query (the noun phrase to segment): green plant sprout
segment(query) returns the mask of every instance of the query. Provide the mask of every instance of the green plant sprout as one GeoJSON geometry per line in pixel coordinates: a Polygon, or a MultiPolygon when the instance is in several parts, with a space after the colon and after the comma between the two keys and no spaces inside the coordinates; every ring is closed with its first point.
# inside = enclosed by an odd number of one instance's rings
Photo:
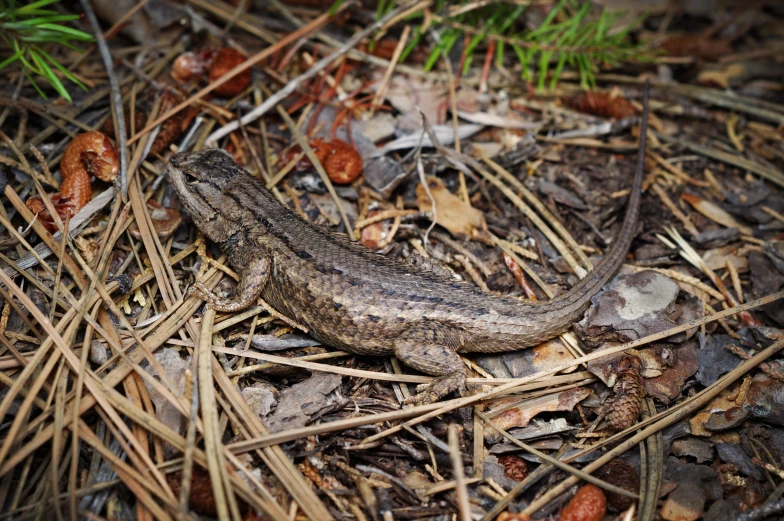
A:
{"type": "MultiPolygon", "coordinates": [[[[521,30],[517,22],[531,5],[500,1],[485,5],[476,2],[436,0],[432,8],[431,29],[438,34],[437,41],[424,65],[425,70],[430,70],[442,55],[448,54],[456,43],[467,36],[463,73],[467,71],[471,64],[474,52],[480,44],[488,40],[496,40],[496,60],[499,65],[503,64],[505,54],[510,48],[521,65],[523,79],[531,82],[536,71],[538,89],[554,88],[565,66],[569,65],[579,72],[581,85],[585,88],[595,87],[595,71],[602,65],[613,66],[623,62],[647,62],[651,58],[641,46],[630,41],[629,34],[632,29],[641,24],[646,15],[641,16],[621,30],[610,31],[624,13],[603,8],[598,16],[591,16],[592,7],[590,0],[561,0],[549,11],[539,27],[533,30],[521,30]],[[461,13],[454,16],[440,15],[451,11],[461,13]],[[458,7],[466,4],[469,9],[464,12],[458,7]],[[470,9],[470,3],[482,6],[470,9]]],[[[423,26],[419,26],[412,32],[412,38],[401,55],[401,61],[419,45],[424,35],[423,26]]],[[[381,17],[395,7],[396,0],[380,0],[376,16],[381,17]]],[[[409,16],[409,20],[424,17],[421,12],[409,16]]]]}
{"type": "Polygon", "coordinates": [[[89,34],[64,24],[78,19],[79,15],[63,15],[45,7],[53,5],[60,0],[41,0],[20,6],[16,0],[0,0],[0,71],[18,61],[24,74],[42,97],[48,99],[34,79],[34,75],[43,77],[61,97],[71,102],[71,97],[55,71],[59,71],[66,79],[85,90],[87,88],[71,73],[42,48],[50,44],[63,46],[80,51],[75,42],[90,42],[94,40],[89,34]],[[2,58],[5,53],[10,51],[10,56],[2,58]]]}

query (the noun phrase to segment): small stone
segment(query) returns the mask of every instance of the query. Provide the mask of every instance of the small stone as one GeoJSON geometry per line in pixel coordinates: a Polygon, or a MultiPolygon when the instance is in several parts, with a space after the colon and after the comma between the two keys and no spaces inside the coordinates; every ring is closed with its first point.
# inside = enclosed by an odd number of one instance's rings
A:
{"type": "Polygon", "coordinates": [[[253,412],[260,418],[265,418],[277,403],[278,391],[271,385],[261,382],[242,389],[241,394],[243,398],[253,412]]]}
{"type": "Polygon", "coordinates": [[[90,361],[95,364],[100,366],[106,363],[108,359],[107,351],[105,345],[101,342],[97,340],[92,340],[90,348],[90,361]]]}

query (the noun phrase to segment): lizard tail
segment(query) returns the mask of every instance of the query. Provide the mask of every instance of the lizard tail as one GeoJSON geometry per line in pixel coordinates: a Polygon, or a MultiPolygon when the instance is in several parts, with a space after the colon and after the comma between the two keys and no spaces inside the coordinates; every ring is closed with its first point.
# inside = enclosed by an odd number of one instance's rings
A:
{"type": "Polygon", "coordinates": [[[616,240],[599,264],[582,280],[563,295],[538,306],[540,313],[546,313],[553,329],[566,330],[574,321],[578,319],[589,304],[591,299],[618,270],[622,264],[634,238],[640,211],[641,190],[644,172],[649,105],[649,81],[646,81],[645,86],[638,153],[635,173],[624,219],[616,240]]]}

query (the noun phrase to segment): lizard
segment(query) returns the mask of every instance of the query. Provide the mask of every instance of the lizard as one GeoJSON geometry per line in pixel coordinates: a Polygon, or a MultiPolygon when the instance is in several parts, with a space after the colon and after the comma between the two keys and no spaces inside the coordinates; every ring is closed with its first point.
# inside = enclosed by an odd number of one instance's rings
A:
{"type": "Polygon", "coordinates": [[[527,302],[517,298],[488,293],[471,284],[451,278],[427,265],[417,266],[378,254],[338,233],[311,223],[277,200],[262,182],[235,163],[229,153],[220,149],[176,153],[167,164],[167,177],[196,225],[206,237],[219,245],[240,277],[233,297],[218,296],[197,280],[186,293],[206,301],[207,306],[221,312],[237,312],[262,299],[281,314],[307,327],[313,338],[327,345],[360,355],[395,356],[407,366],[436,378],[418,388],[418,393],[405,401],[410,404],[433,403],[454,390],[466,395],[466,372],[460,353],[501,353],[535,346],[568,330],[589,306],[590,300],[621,267],[635,235],[640,205],[646,143],[648,111],[648,89],[646,85],[636,167],[624,218],[616,240],[593,270],[567,292],[546,302],[527,302]]]}

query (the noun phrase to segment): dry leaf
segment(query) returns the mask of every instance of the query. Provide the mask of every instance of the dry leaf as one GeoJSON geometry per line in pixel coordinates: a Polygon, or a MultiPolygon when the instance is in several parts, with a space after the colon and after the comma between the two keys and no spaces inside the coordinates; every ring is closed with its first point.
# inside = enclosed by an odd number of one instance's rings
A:
{"type": "Polygon", "coordinates": [[[422,128],[420,111],[432,125],[442,124],[446,121],[447,101],[448,88],[444,83],[431,81],[424,78],[394,75],[384,96],[390,104],[401,113],[401,118],[406,120],[404,126],[409,129],[422,128]]]}
{"type": "Polygon", "coordinates": [[[736,228],[742,233],[746,235],[753,234],[750,228],[741,224],[731,215],[719,206],[712,202],[690,193],[683,193],[681,198],[690,204],[698,212],[717,223],[729,228],[736,228]]]}
{"type": "Polygon", "coordinates": [[[467,204],[457,197],[449,192],[440,180],[435,177],[428,177],[426,181],[430,194],[421,184],[416,188],[418,208],[424,212],[432,212],[435,203],[435,222],[445,228],[452,234],[472,235],[473,230],[486,227],[483,213],[467,204]]]}
{"type": "Polygon", "coordinates": [[[513,428],[526,426],[534,416],[542,412],[565,411],[571,411],[577,404],[588,396],[591,391],[586,388],[575,388],[547,395],[528,400],[519,406],[507,410],[492,420],[500,427],[506,430],[513,428]]]}
{"type": "Polygon", "coordinates": [[[724,390],[720,395],[715,398],[703,409],[697,413],[689,420],[690,430],[693,435],[709,437],[713,434],[710,430],[705,429],[704,425],[711,417],[713,413],[720,412],[725,412],[737,406],[730,390],[724,390]]]}
{"type": "Polygon", "coordinates": [[[704,505],[706,500],[706,496],[700,485],[686,482],[681,482],[675,490],[669,495],[660,512],[661,517],[667,521],[695,521],[702,516],[704,505]]]}

